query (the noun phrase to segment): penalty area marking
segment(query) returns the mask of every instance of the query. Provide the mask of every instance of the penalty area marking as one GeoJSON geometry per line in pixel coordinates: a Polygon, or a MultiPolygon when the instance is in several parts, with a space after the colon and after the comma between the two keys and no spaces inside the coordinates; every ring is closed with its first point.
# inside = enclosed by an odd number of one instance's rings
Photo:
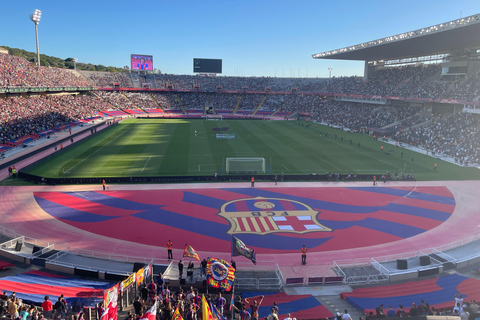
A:
{"type": "Polygon", "coordinates": [[[282,165],[287,171],[291,171],[283,164],[282,165]]]}

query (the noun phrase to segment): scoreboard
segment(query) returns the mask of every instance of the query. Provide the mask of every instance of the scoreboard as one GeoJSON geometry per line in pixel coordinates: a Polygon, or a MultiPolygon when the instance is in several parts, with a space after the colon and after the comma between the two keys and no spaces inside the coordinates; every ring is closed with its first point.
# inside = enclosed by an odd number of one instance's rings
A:
{"type": "Polygon", "coordinates": [[[193,72],[196,73],[222,73],[222,60],[220,59],[208,59],[194,58],[193,61],[193,72]]]}

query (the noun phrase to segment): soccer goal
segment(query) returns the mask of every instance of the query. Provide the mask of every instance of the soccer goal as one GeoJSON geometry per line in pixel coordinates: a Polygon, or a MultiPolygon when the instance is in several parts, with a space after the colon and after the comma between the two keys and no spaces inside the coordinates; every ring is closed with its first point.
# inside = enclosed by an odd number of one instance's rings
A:
{"type": "Polygon", "coordinates": [[[222,121],[223,119],[222,115],[216,114],[207,114],[205,118],[206,121],[222,121]]]}
{"type": "Polygon", "coordinates": [[[250,174],[261,173],[259,172],[265,173],[265,158],[226,158],[226,173],[239,174],[250,174]]]}

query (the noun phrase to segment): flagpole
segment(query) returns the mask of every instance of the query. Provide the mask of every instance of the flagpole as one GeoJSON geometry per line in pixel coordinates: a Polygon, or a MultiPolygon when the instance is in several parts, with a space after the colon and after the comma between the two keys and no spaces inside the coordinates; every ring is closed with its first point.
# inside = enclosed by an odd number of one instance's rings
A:
{"type": "Polygon", "coordinates": [[[233,233],[231,236],[231,260],[233,260],[233,233]]]}
{"type": "Polygon", "coordinates": [[[234,304],[234,284],[233,282],[232,289],[232,293],[231,304],[230,302],[231,306],[230,305],[231,312],[231,320],[234,320],[235,305],[234,304]]]}

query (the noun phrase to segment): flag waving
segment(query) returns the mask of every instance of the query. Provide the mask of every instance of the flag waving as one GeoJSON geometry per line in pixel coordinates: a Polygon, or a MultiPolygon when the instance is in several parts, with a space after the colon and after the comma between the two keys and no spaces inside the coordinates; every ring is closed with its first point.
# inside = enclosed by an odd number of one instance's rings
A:
{"type": "Polygon", "coordinates": [[[196,259],[198,261],[200,261],[200,258],[198,254],[190,245],[186,244],[184,250],[183,257],[188,257],[196,259]]]}
{"type": "Polygon", "coordinates": [[[219,288],[226,291],[230,291],[232,286],[235,279],[235,269],[227,262],[221,259],[217,258],[208,258],[207,263],[207,284],[215,288],[219,288]]]}
{"type": "Polygon", "coordinates": [[[242,241],[234,236],[232,236],[232,256],[237,256],[241,255],[252,261],[255,265],[256,263],[256,254],[255,250],[251,248],[246,246],[242,241]]]}
{"type": "Polygon", "coordinates": [[[179,311],[179,304],[177,304],[177,306],[171,320],[183,320],[183,318],[179,311]]]}
{"type": "Polygon", "coordinates": [[[153,304],[153,306],[138,320],[156,320],[157,311],[158,301],[153,304]]]}
{"type": "Polygon", "coordinates": [[[202,295],[202,320],[213,320],[213,318],[212,313],[206,300],[204,295],[202,295]]]}
{"type": "Polygon", "coordinates": [[[118,284],[117,284],[104,292],[104,310],[102,315],[101,316],[101,320],[117,320],[117,311],[118,289],[118,284]]]}
{"type": "Polygon", "coordinates": [[[219,311],[214,304],[210,301],[209,304],[210,304],[209,306],[212,314],[213,320],[227,320],[219,311]]]}

